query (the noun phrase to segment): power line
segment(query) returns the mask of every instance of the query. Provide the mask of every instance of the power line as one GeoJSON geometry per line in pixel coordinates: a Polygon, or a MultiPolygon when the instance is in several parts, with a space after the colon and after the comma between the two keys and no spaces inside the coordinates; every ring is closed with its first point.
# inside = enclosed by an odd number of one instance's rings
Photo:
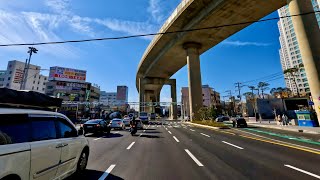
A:
{"type": "Polygon", "coordinates": [[[173,31],[165,32],[152,33],[146,34],[142,34],[127,36],[112,37],[100,38],[87,39],[79,40],[56,41],[49,42],[29,43],[25,43],[5,44],[0,44],[0,47],[17,46],[28,46],[56,44],[73,43],[74,43],[97,41],[116,40],[133,38],[151,36],[158,35],[173,34],[178,33],[195,31],[211,29],[216,29],[226,27],[236,26],[249,24],[256,23],[278,20],[286,18],[291,18],[291,17],[307,15],[311,14],[320,13],[320,11],[312,11],[314,12],[300,13],[302,14],[291,15],[273,18],[269,18],[260,20],[243,22],[239,23],[235,23],[209,27],[190,29],[173,31]]]}
{"type": "Polygon", "coordinates": [[[278,72],[276,73],[275,73],[265,76],[252,80],[250,80],[242,82],[243,83],[253,82],[258,81],[262,81],[264,79],[274,78],[274,77],[282,75],[281,76],[283,75],[283,72],[278,72]]]}

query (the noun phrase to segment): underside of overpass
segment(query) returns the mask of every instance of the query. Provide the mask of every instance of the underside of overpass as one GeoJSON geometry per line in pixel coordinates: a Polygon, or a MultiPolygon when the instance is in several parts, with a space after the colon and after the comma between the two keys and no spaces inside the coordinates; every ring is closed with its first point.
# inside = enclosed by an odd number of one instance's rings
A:
{"type": "MultiPolygon", "coordinates": [[[[213,28],[202,30],[173,33],[155,36],[153,40],[149,45],[142,58],[139,65],[136,78],[136,85],[140,95],[140,102],[159,101],[159,95],[164,82],[184,66],[188,64],[189,79],[190,109],[190,114],[194,114],[202,105],[202,99],[200,99],[201,87],[200,55],[237,32],[250,25],[250,23],[231,26],[220,28],[213,28]],[[148,81],[152,83],[144,83],[148,81]]],[[[305,0],[184,0],[169,18],[160,30],[160,32],[168,32],[209,27],[214,27],[231,24],[256,21],[287,4],[288,3],[291,14],[296,14],[313,11],[312,5],[305,0]]],[[[315,17],[307,16],[309,17],[298,17],[292,18],[293,20],[295,29],[299,29],[300,26],[307,27],[307,22],[311,23],[316,20],[315,17]],[[294,23],[299,21],[299,19],[305,23],[294,23]]],[[[320,96],[320,90],[314,90],[314,95],[320,96]]],[[[307,35],[302,37],[298,38],[298,43],[302,42],[307,35]]],[[[315,28],[312,33],[319,33],[319,28],[315,28]]],[[[300,28],[302,33],[311,33],[307,32],[300,28]]],[[[319,82],[315,86],[320,89],[319,82]]],[[[319,72],[320,66],[314,71],[319,72]]],[[[312,55],[315,49],[311,47],[312,55]]],[[[318,43],[313,43],[314,47],[318,43]]],[[[320,41],[319,35],[316,36],[320,41]]],[[[319,66],[319,62],[315,63],[319,66]]],[[[317,80],[319,80],[318,73],[317,80]]]]}

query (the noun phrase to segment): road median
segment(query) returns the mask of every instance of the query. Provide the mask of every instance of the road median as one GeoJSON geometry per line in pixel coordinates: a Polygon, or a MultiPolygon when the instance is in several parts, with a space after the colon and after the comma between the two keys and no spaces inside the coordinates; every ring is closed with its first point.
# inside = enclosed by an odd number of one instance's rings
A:
{"type": "Polygon", "coordinates": [[[222,124],[218,123],[208,122],[197,121],[195,122],[183,122],[186,124],[193,125],[198,127],[202,127],[204,128],[217,130],[218,129],[230,129],[229,127],[221,123],[222,124]]]}

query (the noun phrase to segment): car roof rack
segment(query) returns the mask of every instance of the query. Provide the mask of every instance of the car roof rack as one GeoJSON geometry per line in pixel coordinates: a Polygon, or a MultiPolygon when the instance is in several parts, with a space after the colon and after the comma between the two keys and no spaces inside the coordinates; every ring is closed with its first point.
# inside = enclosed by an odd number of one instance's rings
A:
{"type": "Polygon", "coordinates": [[[9,108],[21,108],[26,109],[47,110],[54,110],[52,109],[60,108],[62,103],[62,99],[56,98],[51,97],[44,94],[33,91],[29,91],[23,90],[22,91],[9,89],[7,88],[0,88],[0,107],[9,108]]]}

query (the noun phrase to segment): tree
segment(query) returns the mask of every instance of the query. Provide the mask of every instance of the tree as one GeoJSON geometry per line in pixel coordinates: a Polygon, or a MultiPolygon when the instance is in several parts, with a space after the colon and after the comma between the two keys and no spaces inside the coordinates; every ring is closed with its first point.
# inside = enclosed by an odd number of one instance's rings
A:
{"type": "Polygon", "coordinates": [[[279,87],[277,88],[272,88],[270,91],[271,94],[275,97],[278,95],[280,95],[281,98],[285,97],[284,96],[284,94],[288,94],[288,96],[291,92],[292,91],[288,88],[279,87]]]}
{"type": "Polygon", "coordinates": [[[260,89],[262,94],[263,100],[264,98],[264,91],[270,88],[268,87],[270,84],[266,82],[259,82],[258,85],[258,89],[260,89]]]}
{"type": "Polygon", "coordinates": [[[246,98],[254,96],[253,95],[253,93],[251,92],[247,92],[243,94],[246,98]]]}
{"type": "Polygon", "coordinates": [[[294,83],[297,89],[297,94],[299,98],[300,96],[300,95],[298,87],[296,78],[298,77],[299,73],[300,70],[304,68],[304,65],[302,63],[297,66],[299,67],[295,67],[284,70],[283,73],[288,77],[284,79],[292,80],[294,83]]]}

